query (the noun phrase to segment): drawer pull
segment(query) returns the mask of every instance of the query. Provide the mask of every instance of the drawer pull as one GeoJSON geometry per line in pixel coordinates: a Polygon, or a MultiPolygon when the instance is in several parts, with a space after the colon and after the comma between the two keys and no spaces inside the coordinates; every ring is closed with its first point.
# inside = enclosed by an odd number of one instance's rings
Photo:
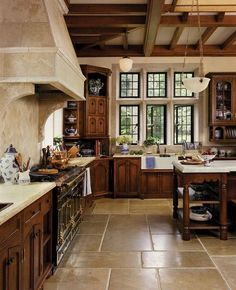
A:
{"type": "Polygon", "coordinates": [[[36,212],[34,211],[32,211],[32,215],[35,215],[36,212]]]}

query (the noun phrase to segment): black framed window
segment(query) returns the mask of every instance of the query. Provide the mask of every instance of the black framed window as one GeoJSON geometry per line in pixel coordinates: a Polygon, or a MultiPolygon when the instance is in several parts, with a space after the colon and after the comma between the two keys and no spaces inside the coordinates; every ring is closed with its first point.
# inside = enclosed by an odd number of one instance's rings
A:
{"type": "Polygon", "coordinates": [[[139,92],[140,82],[140,77],[139,73],[120,73],[120,98],[139,98],[140,96],[139,92]]]}
{"type": "Polygon", "coordinates": [[[152,73],[148,72],[147,75],[147,98],[160,98],[167,97],[167,73],[163,73],[155,72],[152,73]]]}
{"type": "Polygon", "coordinates": [[[151,136],[157,138],[158,142],[161,144],[166,144],[166,105],[147,105],[146,108],[146,136],[147,138],[151,136]]]}
{"type": "Polygon", "coordinates": [[[187,142],[192,142],[194,141],[193,134],[194,130],[193,117],[193,105],[174,105],[174,118],[175,134],[174,138],[175,142],[175,144],[181,144],[186,141],[187,142]]]}
{"type": "Polygon", "coordinates": [[[185,88],[182,83],[182,79],[187,78],[193,77],[194,75],[194,73],[192,72],[175,72],[174,75],[174,97],[178,98],[179,97],[193,97],[194,95],[193,93],[185,88]]]}
{"type": "Polygon", "coordinates": [[[130,135],[132,138],[132,143],[137,144],[139,139],[139,105],[120,105],[119,110],[119,121],[120,119],[119,126],[119,135],[130,135]]]}

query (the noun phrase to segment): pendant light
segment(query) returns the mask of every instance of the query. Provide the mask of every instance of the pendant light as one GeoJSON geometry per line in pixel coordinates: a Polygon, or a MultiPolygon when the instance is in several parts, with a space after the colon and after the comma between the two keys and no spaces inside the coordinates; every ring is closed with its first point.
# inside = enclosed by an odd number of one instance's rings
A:
{"type": "Polygon", "coordinates": [[[128,57],[124,57],[119,60],[119,64],[120,70],[124,72],[128,72],[132,69],[133,61],[133,60],[128,57]]]}
{"type": "MultiPolygon", "coordinates": [[[[199,11],[199,4],[198,0],[196,0],[197,14],[198,23],[199,43],[200,58],[199,69],[199,75],[198,77],[186,78],[182,79],[182,84],[183,82],[184,87],[192,92],[197,93],[201,92],[206,89],[209,83],[210,79],[205,77],[204,78],[203,59],[203,46],[201,32],[200,14],[199,11]]],[[[188,41],[188,35],[186,45],[184,60],[184,67],[186,61],[188,41]]],[[[192,7],[191,11],[193,11],[194,0],[192,0],[192,7]]],[[[189,32],[188,30],[188,34],[189,36],[189,32]]]]}

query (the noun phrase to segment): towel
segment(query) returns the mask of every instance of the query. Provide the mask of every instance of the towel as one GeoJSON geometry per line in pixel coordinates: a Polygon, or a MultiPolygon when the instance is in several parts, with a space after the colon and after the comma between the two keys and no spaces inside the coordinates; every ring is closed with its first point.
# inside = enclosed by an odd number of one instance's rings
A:
{"type": "Polygon", "coordinates": [[[155,156],[146,156],[146,167],[147,169],[151,169],[155,168],[155,156]]]}
{"type": "Polygon", "coordinates": [[[86,168],[84,179],[83,194],[83,196],[86,196],[92,194],[91,185],[91,179],[90,172],[90,168],[88,168],[90,167],[86,168]]]}

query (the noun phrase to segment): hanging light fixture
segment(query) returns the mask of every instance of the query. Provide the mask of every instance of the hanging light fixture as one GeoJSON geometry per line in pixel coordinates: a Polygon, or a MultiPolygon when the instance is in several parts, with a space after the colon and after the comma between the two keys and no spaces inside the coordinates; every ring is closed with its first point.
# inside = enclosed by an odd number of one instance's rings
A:
{"type": "MultiPolygon", "coordinates": [[[[205,77],[204,78],[203,59],[203,46],[201,32],[200,14],[199,11],[199,4],[198,0],[196,0],[197,14],[198,23],[199,43],[200,58],[199,69],[199,75],[198,77],[186,78],[182,79],[182,82],[185,88],[195,93],[197,93],[201,92],[206,89],[209,83],[210,79],[205,77]]],[[[189,30],[188,33],[186,45],[184,60],[184,67],[185,65],[187,53],[187,48],[188,42],[189,30]]],[[[193,11],[194,0],[192,0],[192,7],[191,11],[193,11]]]]}
{"type": "Polygon", "coordinates": [[[128,57],[124,57],[120,59],[119,62],[119,66],[121,70],[121,71],[125,72],[129,72],[132,68],[133,62],[133,60],[128,57]]]}

